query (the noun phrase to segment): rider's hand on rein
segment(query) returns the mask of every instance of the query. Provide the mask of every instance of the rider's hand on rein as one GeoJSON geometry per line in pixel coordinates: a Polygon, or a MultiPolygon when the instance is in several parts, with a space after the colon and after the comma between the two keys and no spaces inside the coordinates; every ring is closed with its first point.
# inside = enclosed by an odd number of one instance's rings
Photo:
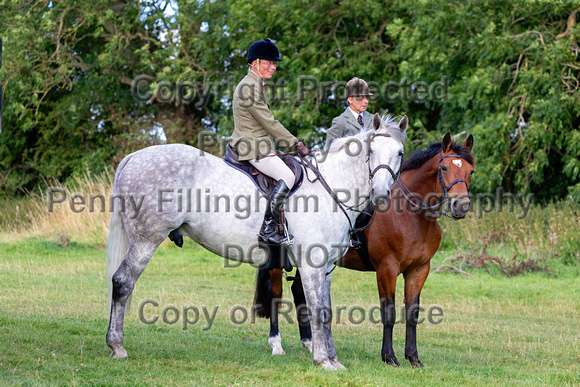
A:
{"type": "Polygon", "coordinates": [[[299,140],[296,144],[296,145],[301,156],[305,156],[309,154],[309,149],[300,141],[299,140]]]}

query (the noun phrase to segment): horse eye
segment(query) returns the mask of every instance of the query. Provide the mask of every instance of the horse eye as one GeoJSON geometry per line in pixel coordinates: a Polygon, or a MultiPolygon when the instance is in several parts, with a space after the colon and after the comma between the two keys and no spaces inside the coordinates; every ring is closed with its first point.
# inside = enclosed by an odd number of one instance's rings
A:
{"type": "Polygon", "coordinates": [[[441,166],[441,170],[444,172],[446,172],[448,170],[446,166],[441,166]]]}
{"type": "Polygon", "coordinates": [[[404,151],[400,151],[399,154],[399,156],[402,156],[400,157],[404,156],[404,151]]]}

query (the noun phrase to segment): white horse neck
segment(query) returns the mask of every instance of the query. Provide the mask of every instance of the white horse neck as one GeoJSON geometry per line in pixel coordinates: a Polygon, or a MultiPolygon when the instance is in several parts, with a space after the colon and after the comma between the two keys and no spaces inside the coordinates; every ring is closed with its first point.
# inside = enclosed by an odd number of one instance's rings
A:
{"type": "Polygon", "coordinates": [[[319,164],[319,168],[320,172],[327,182],[330,187],[335,191],[340,190],[349,191],[351,199],[344,203],[348,205],[358,205],[362,203],[355,203],[354,198],[359,197],[369,196],[371,191],[371,183],[369,178],[368,155],[368,142],[365,142],[366,137],[356,136],[360,142],[361,146],[358,151],[353,144],[352,151],[348,150],[348,146],[340,147],[338,151],[329,152],[325,160],[319,164]],[[355,196],[355,190],[359,192],[355,196]]]}

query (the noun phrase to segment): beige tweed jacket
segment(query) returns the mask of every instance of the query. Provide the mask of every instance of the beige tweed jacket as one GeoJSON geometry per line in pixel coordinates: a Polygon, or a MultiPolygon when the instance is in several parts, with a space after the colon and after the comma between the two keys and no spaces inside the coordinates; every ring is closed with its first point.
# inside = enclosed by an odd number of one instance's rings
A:
{"type": "Polygon", "coordinates": [[[290,133],[279,121],[275,120],[269,106],[267,93],[264,89],[262,81],[250,68],[248,73],[238,85],[235,90],[233,98],[234,130],[229,140],[229,144],[237,150],[240,160],[250,160],[270,154],[275,151],[277,146],[282,147],[291,147],[297,142],[297,138],[290,133]]]}

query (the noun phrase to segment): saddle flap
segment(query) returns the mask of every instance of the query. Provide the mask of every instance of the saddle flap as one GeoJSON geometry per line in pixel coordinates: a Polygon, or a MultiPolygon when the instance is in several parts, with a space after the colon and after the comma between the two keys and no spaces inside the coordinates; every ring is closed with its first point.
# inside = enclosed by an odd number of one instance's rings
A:
{"type": "MultiPolygon", "coordinates": [[[[224,157],[224,162],[234,168],[247,175],[258,189],[265,197],[269,197],[277,182],[276,180],[264,174],[258,170],[251,164],[247,161],[240,161],[237,152],[229,145],[227,145],[224,157]]],[[[280,157],[293,173],[295,177],[295,183],[288,196],[289,197],[301,186],[304,175],[302,167],[295,158],[289,155],[280,155],[280,157]]]]}

